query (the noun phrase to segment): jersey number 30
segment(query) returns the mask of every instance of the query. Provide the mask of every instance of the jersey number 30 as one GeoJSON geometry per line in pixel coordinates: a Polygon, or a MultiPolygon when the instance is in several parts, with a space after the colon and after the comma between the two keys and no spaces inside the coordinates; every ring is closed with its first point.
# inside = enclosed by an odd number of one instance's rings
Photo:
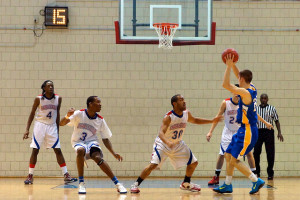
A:
{"type": "Polygon", "coordinates": [[[173,134],[174,134],[172,138],[173,139],[175,139],[180,138],[180,137],[183,132],[183,130],[178,131],[180,132],[176,131],[174,131],[173,134]]]}

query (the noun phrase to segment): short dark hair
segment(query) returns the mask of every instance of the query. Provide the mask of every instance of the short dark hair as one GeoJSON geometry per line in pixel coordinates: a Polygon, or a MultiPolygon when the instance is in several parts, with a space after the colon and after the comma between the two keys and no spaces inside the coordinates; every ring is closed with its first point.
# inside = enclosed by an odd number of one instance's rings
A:
{"type": "Polygon", "coordinates": [[[263,97],[261,96],[266,96],[268,99],[268,95],[266,93],[262,93],[260,96],[261,99],[263,97]]]}
{"type": "Polygon", "coordinates": [[[97,96],[91,96],[87,98],[86,105],[87,103],[87,108],[89,108],[89,103],[93,103],[94,102],[96,97],[99,97],[97,96]]]}
{"type": "Polygon", "coordinates": [[[235,84],[236,87],[239,87],[239,84],[235,84]]]}
{"type": "Polygon", "coordinates": [[[245,82],[247,83],[251,83],[252,79],[252,72],[251,71],[246,69],[247,70],[240,71],[239,74],[240,77],[244,78],[245,82]]]}
{"type": "Polygon", "coordinates": [[[173,103],[176,102],[177,102],[178,98],[178,96],[181,96],[181,94],[178,94],[174,95],[171,99],[171,105],[174,107],[173,103]]]}

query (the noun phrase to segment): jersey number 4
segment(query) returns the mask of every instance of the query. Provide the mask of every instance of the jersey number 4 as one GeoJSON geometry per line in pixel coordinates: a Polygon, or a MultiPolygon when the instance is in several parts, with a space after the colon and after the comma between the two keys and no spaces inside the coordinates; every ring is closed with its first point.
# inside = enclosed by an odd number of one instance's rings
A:
{"type": "Polygon", "coordinates": [[[52,114],[51,110],[47,115],[46,118],[47,116],[50,120],[52,116],[52,114]]]}

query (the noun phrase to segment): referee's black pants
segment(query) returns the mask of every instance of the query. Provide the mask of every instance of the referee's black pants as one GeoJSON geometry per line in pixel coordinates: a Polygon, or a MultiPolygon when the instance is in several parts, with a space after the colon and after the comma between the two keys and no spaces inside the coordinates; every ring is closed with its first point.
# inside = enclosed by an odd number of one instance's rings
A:
{"type": "Polygon", "coordinates": [[[262,146],[264,142],[265,144],[265,149],[267,156],[268,167],[267,168],[268,177],[272,177],[274,176],[273,165],[274,167],[275,153],[275,145],[274,130],[264,129],[258,129],[259,134],[257,142],[255,145],[254,150],[254,156],[256,168],[257,175],[261,176],[260,175],[260,155],[262,150],[262,146]]]}

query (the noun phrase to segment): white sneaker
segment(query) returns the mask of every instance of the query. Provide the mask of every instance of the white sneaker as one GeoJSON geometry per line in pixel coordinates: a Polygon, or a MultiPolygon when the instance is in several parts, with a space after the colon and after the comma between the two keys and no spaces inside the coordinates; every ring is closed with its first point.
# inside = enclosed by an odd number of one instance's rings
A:
{"type": "Polygon", "coordinates": [[[180,186],[180,189],[184,190],[188,190],[192,192],[197,192],[201,191],[201,189],[200,185],[199,185],[192,183],[183,182],[180,186]]]}
{"type": "Polygon", "coordinates": [[[140,191],[137,185],[137,183],[136,183],[132,185],[131,186],[131,190],[130,188],[131,193],[139,193],[140,191]]]}
{"type": "Polygon", "coordinates": [[[118,183],[114,186],[116,186],[117,190],[120,194],[126,194],[127,192],[126,188],[120,183],[118,183]]]}
{"type": "Polygon", "coordinates": [[[85,183],[84,182],[80,182],[79,185],[78,189],[79,187],[78,194],[86,194],[86,190],[85,183]]]}

